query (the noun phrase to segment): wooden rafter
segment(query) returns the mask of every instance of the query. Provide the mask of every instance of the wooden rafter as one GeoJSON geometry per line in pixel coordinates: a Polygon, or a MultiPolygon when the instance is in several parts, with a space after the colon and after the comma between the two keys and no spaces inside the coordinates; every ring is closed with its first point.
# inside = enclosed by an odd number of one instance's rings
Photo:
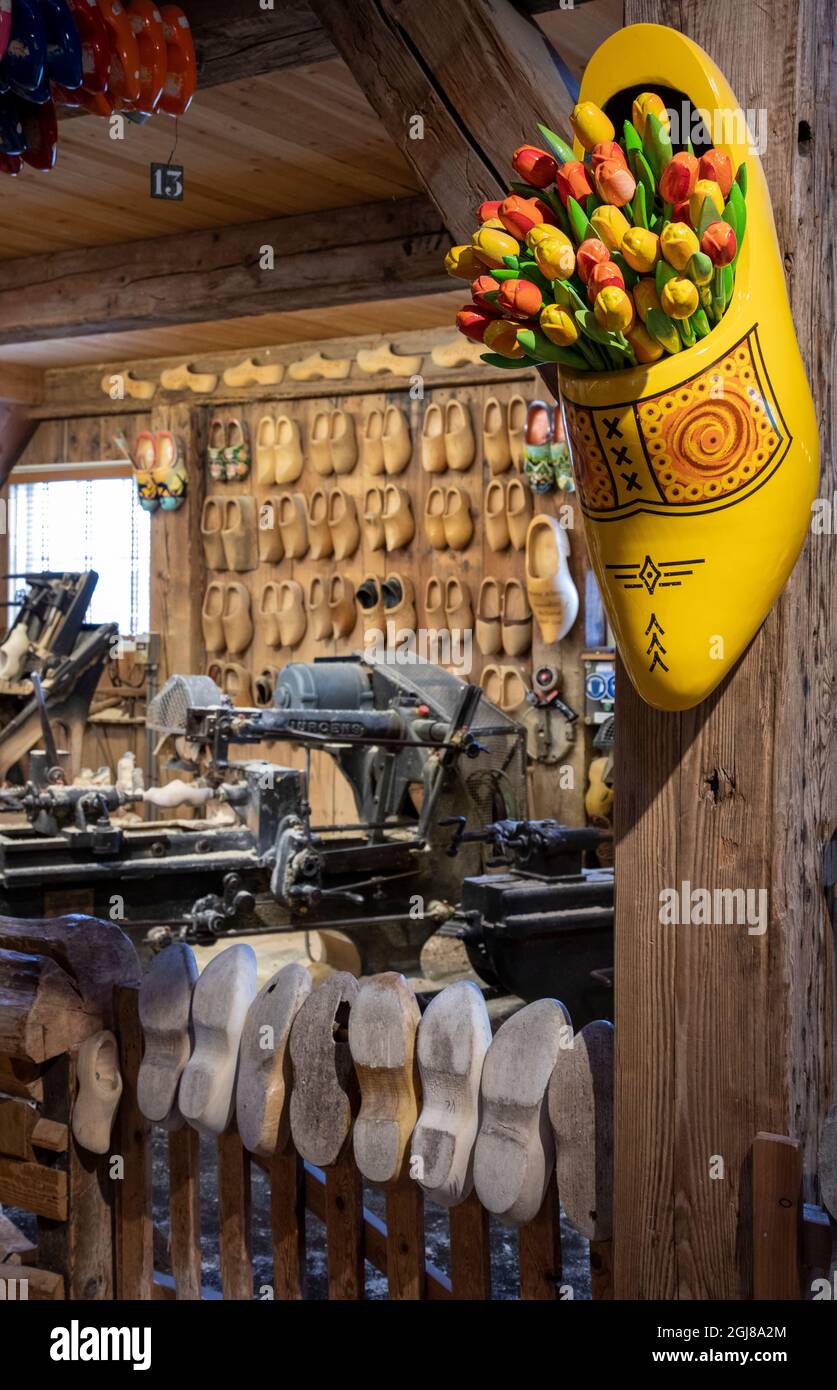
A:
{"type": "Polygon", "coordinates": [[[447,240],[439,217],[428,198],[418,197],[341,209],[314,217],[304,215],[210,229],[181,235],[3,262],[0,266],[0,343],[8,344],[236,317],[244,315],[439,292],[451,287],[442,265],[447,240]],[[270,269],[265,248],[273,249],[270,269]]]}

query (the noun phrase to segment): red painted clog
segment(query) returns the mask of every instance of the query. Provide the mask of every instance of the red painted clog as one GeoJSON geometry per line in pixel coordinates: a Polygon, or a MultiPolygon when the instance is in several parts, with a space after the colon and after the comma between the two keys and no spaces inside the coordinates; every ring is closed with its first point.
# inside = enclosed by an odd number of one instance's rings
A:
{"type": "Polygon", "coordinates": [[[168,5],[161,8],[167,47],[167,74],[165,86],[159,109],[173,116],[183,115],[189,106],[197,88],[197,68],[194,47],[188,19],[178,6],[168,5]]]}

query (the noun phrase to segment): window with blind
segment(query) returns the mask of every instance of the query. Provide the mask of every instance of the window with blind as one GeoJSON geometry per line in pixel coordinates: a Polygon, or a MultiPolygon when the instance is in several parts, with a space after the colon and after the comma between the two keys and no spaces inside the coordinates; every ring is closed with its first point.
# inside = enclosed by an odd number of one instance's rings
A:
{"type": "MultiPolygon", "coordinates": [[[[10,575],[50,570],[59,572],[95,570],[100,576],[85,620],[92,623],[117,622],[121,636],[132,636],[150,631],[150,515],[136,504],[136,485],[131,477],[79,481],[50,481],[17,484],[9,488],[8,525],[10,575]]],[[[9,579],[11,601],[22,586],[21,580],[9,579]]]]}

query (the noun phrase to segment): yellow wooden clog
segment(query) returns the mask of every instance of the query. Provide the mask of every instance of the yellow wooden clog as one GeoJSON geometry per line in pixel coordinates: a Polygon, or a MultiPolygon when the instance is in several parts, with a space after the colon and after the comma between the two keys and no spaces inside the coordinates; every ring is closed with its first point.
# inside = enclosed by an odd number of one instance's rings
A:
{"type": "Polygon", "coordinates": [[[664,26],[634,25],[615,33],[597,50],[585,71],[580,97],[607,110],[627,91],[674,86],[709,116],[716,147],[747,168],[747,229],[737,266],[733,298],[722,321],[692,347],[649,365],[603,375],[559,370],[565,420],[592,561],[621,654],[634,685],[647,703],[671,711],[696,706],[716,687],[748,645],[786,581],[802,547],[817,486],[819,457],[816,419],[790,313],[767,185],[758,156],[752,151],[737,100],[712,59],[688,38],[664,26]]]}

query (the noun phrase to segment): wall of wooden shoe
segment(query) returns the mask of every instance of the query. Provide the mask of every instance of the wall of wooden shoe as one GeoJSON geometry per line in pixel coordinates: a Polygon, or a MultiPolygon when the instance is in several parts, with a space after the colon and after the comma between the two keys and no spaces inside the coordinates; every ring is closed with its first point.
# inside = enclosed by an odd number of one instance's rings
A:
{"type": "MultiPolygon", "coordinates": [[[[537,756],[540,723],[529,702],[534,668],[556,662],[556,646],[546,642],[529,605],[524,559],[527,531],[535,511],[551,517],[574,502],[566,492],[535,496],[522,472],[525,413],[537,386],[534,382],[426,389],[422,399],[412,399],[408,390],[256,403],[212,415],[207,431],[206,486],[201,525],[207,572],[201,619],[209,671],[238,704],[270,704],[277,674],[286,663],[410,642],[414,633],[416,651],[482,683],[490,699],[529,725],[532,754],[537,756]],[[250,454],[250,475],[241,478],[243,456],[250,454]]],[[[548,767],[533,760],[533,791],[540,810],[582,821],[583,778],[556,802],[554,768],[550,789],[540,774],[548,767]]],[[[325,811],[336,816],[352,809],[339,790],[320,785],[325,811]]],[[[585,561],[580,533],[570,529],[570,547],[581,593],[585,561]]],[[[567,724],[559,719],[562,760],[576,762],[567,724]]]]}
{"type": "MultiPolygon", "coordinates": [[[[269,701],[276,672],[289,662],[359,651],[372,624],[432,632],[472,630],[470,653],[452,643],[449,655],[471,660],[469,679],[484,680],[491,699],[525,718],[537,759],[530,763],[533,813],[584,824],[588,770],[597,760],[584,677],[592,670],[604,691],[613,659],[585,660],[589,570],[575,494],[558,488],[535,494],[520,469],[522,415],[526,404],[547,394],[534,371],[498,372],[484,366],[471,344],[445,330],[417,330],[381,337],[353,338],[262,349],[250,358],[224,351],[186,364],[179,358],[50,371],[41,423],[21,462],[28,463],[115,456],[114,440],[122,435],[129,453],[142,435],[179,440],[187,477],[185,500],[180,508],[158,506],[152,521],[152,628],[161,635],[161,680],[174,671],[213,670],[235,699],[269,701]],[[561,640],[546,640],[539,620],[529,621],[524,542],[530,515],[568,521],[569,571],[580,599],[577,616],[561,640]],[[541,714],[526,702],[535,671],[552,667],[558,694],[579,717],[575,723],[541,714]]],[[[351,795],[328,757],[312,756],[312,796],[318,820],[330,823],[354,814],[351,795]]],[[[608,815],[610,792],[598,780],[597,814],[608,815]]],[[[281,761],[302,766],[304,755],[283,744],[281,761]]]]}

